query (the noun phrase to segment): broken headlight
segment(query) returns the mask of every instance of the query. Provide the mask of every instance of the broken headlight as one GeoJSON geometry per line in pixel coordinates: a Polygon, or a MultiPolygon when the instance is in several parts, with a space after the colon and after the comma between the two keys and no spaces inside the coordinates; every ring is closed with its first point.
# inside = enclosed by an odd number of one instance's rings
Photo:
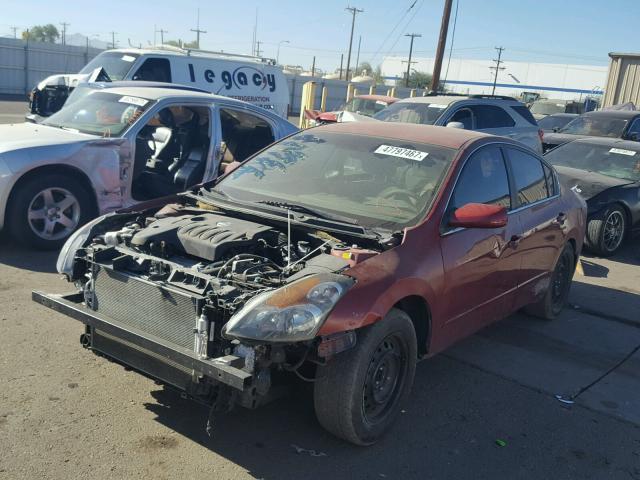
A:
{"type": "Polygon", "coordinates": [[[77,230],[67,239],[60,252],[57,260],[56,267],[58,273],[66,275],[69,280],[71,280],[73,275],[73,264],[77,250],[83,247],[89,238],[93,227],[104,220],[107,216],[111,216],[114,214],[112,213],[97,218],[84,225],[77,230]]]}
{"type": "Polygon", "coordinates": [[[223,329],[223,334],[227,337],[259,341],[280,342],[295,342],[313,339],[327,317],[338,301],[355,282],[351,277],[335,274],[320,274],[301,279],[277,289],[260,294],[247,302],[243,308],[232,317],[223,329]]]}

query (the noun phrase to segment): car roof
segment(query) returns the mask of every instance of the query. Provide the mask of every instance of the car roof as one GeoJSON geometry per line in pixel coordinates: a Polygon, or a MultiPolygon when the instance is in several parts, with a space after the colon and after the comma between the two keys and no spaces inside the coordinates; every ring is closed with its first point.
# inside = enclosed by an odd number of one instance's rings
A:
{"type": "Polygon", "coordinates": [[[640,151],[640,142],[616,138],[602,137],[584,137],[586,138],[577,139],[573,141],[568,143],[567,145],[576,143],[585,144],[601,145],[602,146],[619,148],[636,151],[640,151]]]}
{"type": "Polygon", "coordinates": [[[390,104],[400,100],[399,98],[385,95],[369,94],[364,94],[362,95],[356,95],[355,98],[361,98],[367,100],[382,101],[390,104]]]}
{"type": "Polygon", "coordinates": [[[513,105],[523,105],[521,102],[514,98],[507,97],[476,96],[468,95],[427,95],[429,96],[404,98],[398,102],[405,103],[415,103],[434,104],[449,105],[455,102],[466,101],[470,100],[476,103],[483,104],[492,104],[497,102],[502,103],[507,103],[513,105]]]}
{"type": "Polygon", "coordinates": [[[600,110],[598,111],[594,111],[588,112],[583,114],[583,116],[594,116],[612,118],[625,119],[629,119],[634,117],[640,115],[640,111],[628,110],[600,110]]]}
{"type": "Polygon", "coordinates": [[[127,80],[123,81],[117,81],[111,82],[107,81],[93,82],[88,82],[86,85],[96,89],[107,89],[129,87],[139,88],[143,87],[152,88],[162,88],[166,89],[168,88],[188,91],[205,93],[209,94],[211,93],[203,89],[187,85],[162,82],[131,80],[127,80]]]}
{"type": "Polygon", "coordinates": [[[569,117],[574,118],[579,116],[579,114],[575,113],[554,113],[547,116],[550,117],[569,117]]]}
{"type": "Polygon", "coordinates": [[[410,142],[415,141],[422,143],[458,149],[468,142],[474,140],[495,137],[490,135],[474,131],[446,127],[416,124],[373,121],[369,122],[349,122],[328,124],[317,128],[325,132],[349,134],[385,138],[410,142]]]}

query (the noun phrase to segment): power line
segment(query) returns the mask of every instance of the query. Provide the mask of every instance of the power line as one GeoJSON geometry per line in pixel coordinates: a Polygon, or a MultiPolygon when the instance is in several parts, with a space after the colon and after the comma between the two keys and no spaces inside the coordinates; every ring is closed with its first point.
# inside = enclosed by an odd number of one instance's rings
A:
{"type": "Polygon", "coordinates": [[[387,35],[380,46],[375,52],[371,58],[369,59],[372,64],[373,62],[383,48],[386,43],[396,30],[405,18],[414,7],[418,0],[413,0],[412,4],[405,10],[403,14],[393,28],[387,35]]]}
{"type": "Polygon", "coordinates": [[[353,7],[348,7],[344,10],[350,11],[352,15],[352,21],[350,38],[346,70],[346,76],[345,78],[348,82],[349,78],[349,74],[351,55],[352,49],[353,37],[355,22],[355,18],[358,13],[364,12],[364,10],[353,7]]]}
{"type": "MultiPolygon", "coordinates": [[[[395,47],[399,41],[402,36],[402,31],[405,31],[419,12],[421,8],[424,4],[424,0],[423,0],[415,11],[414,11],[412,16],[408,20],[404,26],[401,30],[392,46],[390,48],[387,52],[388,55],[395,47]]],[[[412,9],[415,4],[416,6],[416,2],[414,2],[411,7],[412,9]]]]}
{"type": "Polygon", "coordinates": [[[497,81],[498,72],[505,69],[505,67],[500,67],[501,62],[502,63],[501,59],[502,51],[505,49],[502,47],[495,47],[495,48],[498,52],[498,58],[493,60],[496,64],[496,66],[494,67],[489,67],[489,69],[494,70],[495,70],[495,72],[492,91],[492,95],[494,95],[497,81]]]}
{"type": "Polygon", "coordinates": [[[457,22],[459,2],[459,0],[456,0],[456,5],[454,17],[454,21],[451,39],[451,43],[445,76],[443,83],[443,89],[446,82],[448,75],[450,65],[454,42],[457,22]]]}

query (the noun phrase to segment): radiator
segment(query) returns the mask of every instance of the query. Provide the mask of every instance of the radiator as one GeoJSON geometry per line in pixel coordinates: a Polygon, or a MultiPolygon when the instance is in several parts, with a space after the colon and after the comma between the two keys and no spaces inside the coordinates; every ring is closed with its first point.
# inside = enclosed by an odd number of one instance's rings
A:
{"type": "Polygon", "coordinates": [[[94,310],[107,317],[116,325],[133,328],[189,350],[194,350],[194,332],[197,316],[197,307],[200,297],[155,283],[127,275],[101,266],[96,274],[94,283],[95,301],[94,310]]]}

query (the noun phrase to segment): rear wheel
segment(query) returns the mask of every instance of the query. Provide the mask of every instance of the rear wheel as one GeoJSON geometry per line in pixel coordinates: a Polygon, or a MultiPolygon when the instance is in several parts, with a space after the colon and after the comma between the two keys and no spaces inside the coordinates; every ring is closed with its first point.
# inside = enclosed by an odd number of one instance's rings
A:
{"type": "Polygon", "coordinates": [[[8,227],[13,237],[18,241],[37,248],[48,249],[60,248],[69,236],[80,226],[90,220],[94,210],[92,196],[85,188],[69,177],[61,175],[46,175],[42,177],[34,177],[19,185],[11,200],[8,210],[8,227]]]}
{"type": "Polygon", "coordinates": [[[409,394],[413,383],[417,353],[416,335],[413,325],[407,314],[394,308],[383,320],[359,332],[357,346],[353,349],[338,355],[325,366],[319,368],[314,389],[314,399],[316,415],[322,426],[333,434],[357,445],[369,445],[375,443],[393,422],[399,413],[401,405],[409,394]]]}
{"type": "Polygon", "coordinates": [[[622,207],[618,205],[612,205],[606,209],[599,215],[589,220],[587,227],[587,232],[586,236],[587,242],[587,247],[596,254],[602,256],[609,256],[614,254],[622,245],[626,231],[626,214],[622,207]]]}
{"type": "Polygon", "coordinates": [[[558,260],[551,276],[549,285],[542,299],[536,303],[525,307],[525,312],[532,315],[549,320],[555,319],[566,305],[575,268],[575,261],[574,250],[571,244],[566,244],[558,260]]]}

